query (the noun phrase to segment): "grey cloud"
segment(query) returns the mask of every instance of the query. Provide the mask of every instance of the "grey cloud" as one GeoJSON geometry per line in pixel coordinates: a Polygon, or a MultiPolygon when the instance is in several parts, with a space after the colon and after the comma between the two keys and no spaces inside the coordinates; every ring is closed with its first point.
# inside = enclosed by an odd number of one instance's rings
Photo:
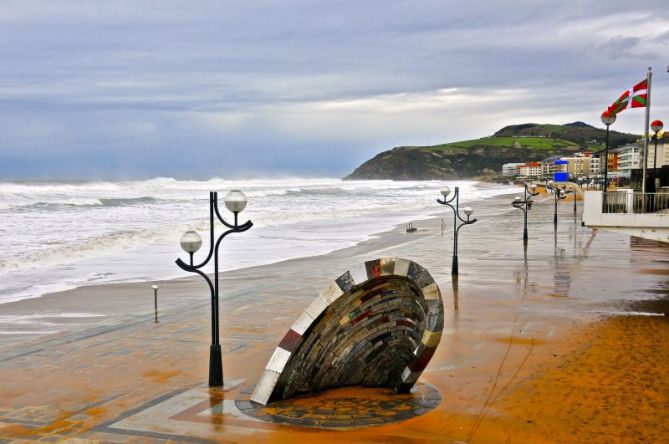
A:
{"type": "MultiPolygon", "coordinates": [[[[648,64],[664,68],[663,51],[646,51],[638,31],[620,25],[629,22],[636,27],[648,15],[661,23],[669,23],[662,1],[649,1],[642,7],[619,0],[608,1],[605,7],[581,1],[380,1],[358,2],[269,1],[247,2],[124,1],[104,2],[15,0],[4,2],[0,14],[0,161],[0,178],[24,170],[28,175],[79,164],[79,171],[109,171],[108,164],[120,173],[145,169],[148,174],[186,170],[205,173],[202,158],[209,153],[226,168],[252,170],[346,171],[375,151],[394,145],[440,141],[481,136],[482,127],[471,122],[487,118],[485,131],[494,131],[494,125],[537,114],[583,120],[597,112],[643,73],[648,64]],[[472,114],[469,120],[457,115],[457,110],[421,108],[422,95],[454,86],[480,98],[507,89],[522,90],[524,95],[494,110],[457,104],[472,114]],[[403,117],[364,107],[366,127],[357,126],[352,116],[362,110],[316,112],[320,103],[364,99],[407,92],[419,109],[403,117]],[[200,156],[184,165],[180,153],[184,148],[200,156]],[[213,115],[211,126],[192,116],[213,115]],[[278,117],[295,112],[295,106],[304,110],[284,120],[278,117]]],[[[666,35],[653,28],[655,46],[667,48],[666,35]]]]}

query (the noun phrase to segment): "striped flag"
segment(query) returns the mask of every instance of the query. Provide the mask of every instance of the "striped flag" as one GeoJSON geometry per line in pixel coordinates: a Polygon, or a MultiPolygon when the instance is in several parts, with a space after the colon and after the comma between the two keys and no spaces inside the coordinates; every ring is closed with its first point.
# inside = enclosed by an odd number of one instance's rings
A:
{"type": "Polygon", "coordinates": [[[635,108],[646,107],[647,99],[647,79],[645,79],[633,87],[631,91],[629,90],[625,91],[612,105],[608,107],[609,112],[616,114],[628,108],[635,108]]]}
{"type": "Polygon", "coordinates": [[[647,100],[648,84],[647,79],[644,79],[643,81],[634,86],[632,91],[631,106],[633,108],[646,107],[647,100]]]}
{"type": "Polygon", "coordinates": [[[608,107],[608,112],[614,115],[627,108],[630,94],[629,91],[625,91],[612,105],[608,107]]]}

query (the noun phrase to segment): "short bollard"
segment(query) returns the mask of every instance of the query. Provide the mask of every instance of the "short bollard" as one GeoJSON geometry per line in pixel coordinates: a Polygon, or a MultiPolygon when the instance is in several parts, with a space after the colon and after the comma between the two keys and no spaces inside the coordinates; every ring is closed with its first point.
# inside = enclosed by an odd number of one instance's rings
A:
{"type": "Polygon", "coordinates": [[[159,323],[158,316],[158,306],[157,299],[159,286],[157,285],[153,285],[152,288],[154,291],[154,310],[155,312],[154,323],[159,323]]]}

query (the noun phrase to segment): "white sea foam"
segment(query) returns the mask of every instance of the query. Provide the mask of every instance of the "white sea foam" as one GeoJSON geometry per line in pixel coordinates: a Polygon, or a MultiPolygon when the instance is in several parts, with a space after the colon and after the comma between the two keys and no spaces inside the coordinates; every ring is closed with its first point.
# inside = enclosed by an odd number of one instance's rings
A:
{"type": "MultiPolygon", "coordinates": [[[[247,233],[227,239],[223,254],[222,268],[227,269],[271,263],[279,260],[322,254],[361,242],[370,236],[412,218],[423,217],[439,211],[434,201],[443,182],[345,181],[327,178],[309,179],[300,178],[229,180],[216,178],[202,181],[156,178],[142,181],[62,183],[0,182],[0,303],[31,297],[93,283],[166,278],[184,275],[172,263],[181,253],[177,240],[186,228],[196,228],[207,239],[209,190],[219,190],[221,202],[229,189],[243,189],[250,202],[240,218],[253,220],[254,228],[247,233]]],[[[463,181],[449,184],[461,186],[461,202],[474,201],[513,191],[511,187],[463,181]]]]}

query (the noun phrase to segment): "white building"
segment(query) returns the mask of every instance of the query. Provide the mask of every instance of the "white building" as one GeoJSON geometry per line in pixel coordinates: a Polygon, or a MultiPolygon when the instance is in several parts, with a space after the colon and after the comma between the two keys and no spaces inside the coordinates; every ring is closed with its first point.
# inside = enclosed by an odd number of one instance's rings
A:
{"type": "Polygon", "coordinates": [[[513,177],[517,175],[518,175],[518,167],[522,165],[524,165],[524,163],[507,163],[502,166],[502,176],[505,177],[513,177]]]}
{"type": "Polygon", "coordinates": [[[591,157],[586,157],[579,153],[576,153],[576,155],[572,157],[565,157],[560,160],[565,160],[568,162],[567,167],[567,172],[576,176],[584,176],[589,174],[590,168],[590,161],[591,157]]]}
{"type": "Polygon", "coordinates": [[[529,178],[532,177],[541,177],[542,173],[542,166],[540,162],[528,162],[524,164],[521,164],[518,168],[518,173],[519,177],[529,178]]]}
{"type": "Polygon", "coordinates": [[[603,165],[601,161],[601,157],[597,156],[597,157],[594,156],[590,158],[589,169],[589,175],[592,176],[596,176],[600,174],[603,170],[603,165]]]}
{"type": "MultiPolygon", "coordinates": [[[[617,160],[617,170],[620,176],[627,177],[631,177],[631,170],[640,168],[641,164],[640,149],[638,144],[629,144],[614,150],[618,153],[617,160]]],[[[652,166],[652,160],[651,162],[651,168],[652,166]]]]}

